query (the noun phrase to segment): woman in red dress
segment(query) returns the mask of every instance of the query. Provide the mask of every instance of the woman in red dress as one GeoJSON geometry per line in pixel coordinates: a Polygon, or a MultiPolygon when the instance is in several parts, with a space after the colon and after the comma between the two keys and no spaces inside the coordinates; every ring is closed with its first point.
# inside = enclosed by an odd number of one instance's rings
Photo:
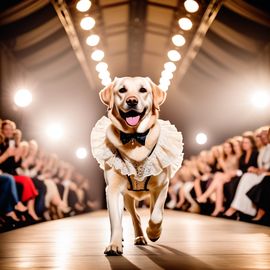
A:
{"type": "Polygon", "coordinates": [[[29,177],[21,175],[17,175],[16,169],[19,165],[20,161],[19,159],[16,163],[15,156],[17,152],[18,148],[17,147],[20,141],[20,131],[16,130],[16,126],[15,123],[9,120],[4,120],[1,125],[1,132],[4,137],[4,141],[0,145],[0,156],[6,152],[4,151],[9,151],[9,157],[3,161],[0,165],[0,170],[6,173],[13,175],[16,182],[22,185],[22,196],[21,201],[27,204],[28,212],[31,217],[35,220],[39,220],[39,217],[36,215],[34,206],[35,202],[35,197],[39,194],[33,183],[32,179],[29,177]],[[14,148],[14,151],[11,151],[11,148],[14,148]]]}

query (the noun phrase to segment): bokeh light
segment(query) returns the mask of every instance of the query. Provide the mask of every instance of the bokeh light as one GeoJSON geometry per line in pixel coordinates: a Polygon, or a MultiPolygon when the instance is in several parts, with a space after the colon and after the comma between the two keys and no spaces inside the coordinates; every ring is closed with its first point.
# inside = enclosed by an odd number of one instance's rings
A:
{"type": "Polygon", "coordinates": [[[198,133],[196,136],[196,140],[197,144],[202,145],[206,143],[207,141],[207,135],[206,134],[201,132],[202,133],[198,133]]]}
{"type": "Polygon", "coordinates": [[[30,105],[32,101],[32,96],[31,92],[27,89],[20,89],[15,93],[14,100],[15,104],[20,107],[26,107],[30,105]]]}

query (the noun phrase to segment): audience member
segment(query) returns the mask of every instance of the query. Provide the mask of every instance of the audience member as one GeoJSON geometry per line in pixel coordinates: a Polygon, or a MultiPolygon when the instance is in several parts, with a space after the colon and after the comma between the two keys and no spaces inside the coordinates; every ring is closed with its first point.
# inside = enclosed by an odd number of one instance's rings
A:
{"type": "Polygon", "coordinates": [[[219,216],[229,218],[247,220],[255,222],[270,221],[270,128],[267,126],[258,129],[253,132],[249,131],[242,134],[242,136],[236,136],[225,141],[222,145],[214,146],[208,151],[202,151],[199,155],[184,161],[183,165],[171,181],[168,194],[171,200],[166,206],[170,208],[185,210],[187,209],[192,212],[198,212],[198,205],[201,213],[211,213],[212,216],[219,216]],[[198,202],[194,204],[194,199],[198,202]],[[192,211],[193,207],[196,210],[192,211]]]}
{"type": "Polygon", "coordinates": [[[60,160],[55,154],[45,154],[43,150],[39,148],[36,140],[22,141],[22,132],[16,128],[16,124],[9,120],[0,121],[0,230],[3,231],[31,224],[42,221],[61,218],[89,211],[97,207],[97,203],[89,199],[89,181],[75,171],[73,167],[69,164],[60,160]]]}

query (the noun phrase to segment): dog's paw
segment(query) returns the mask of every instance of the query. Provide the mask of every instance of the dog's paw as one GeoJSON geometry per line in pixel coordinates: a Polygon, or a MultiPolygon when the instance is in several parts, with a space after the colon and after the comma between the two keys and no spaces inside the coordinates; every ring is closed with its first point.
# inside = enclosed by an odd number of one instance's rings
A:
{"type": "Polygon", "coordinates": [[[121,246],[120,246],[112,244],[111,244],[107,247],[106,248],[104,252],[105,255],[110,256],[119,256],[123,254],[122,244],[121,246]]]}
{"type": "Polygon", "coordinates": [[[134,241],[134,245],[147,245],[147,242],[145,238],[143,237],[145,236],[139,236],[137,237],[136,237],[134,241]]]}
{"type": "Polygon", "coordinates": [[[160,237],[162,229],[161,227],[161,223],[156,224],[154,223],[150,220],[149,223],[149,225],[146,230],[147,235],[149,239],[153,242],[157,241],[160,237]]]}

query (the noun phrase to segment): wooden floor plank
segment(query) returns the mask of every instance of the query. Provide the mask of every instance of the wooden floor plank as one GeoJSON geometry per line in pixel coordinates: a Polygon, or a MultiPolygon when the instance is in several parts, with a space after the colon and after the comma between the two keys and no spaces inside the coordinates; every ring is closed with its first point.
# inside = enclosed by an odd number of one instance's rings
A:
{"type": "MultiPolygon", "coordinates": [[[[124,255],[120,257],[107,257],[102,254],[109,240],[109,220],[106,211],[101,211],[35,225],[0,234],[0,269],[125,269],[205,269],[270,269],[270,228],[246,223],[227,220],[174,211],[166,210],[165,215],[162,235],[159,241],[155,243],[148,241],[149,246],[133,246],[133,230],[131,220],[127,212],[124,216],[123,224],[124,232],[124,255]]],[[[145,230],[148,220],[148,209],[143,209],[139,212],[142,217],[142,224],[145,230]]]]}

